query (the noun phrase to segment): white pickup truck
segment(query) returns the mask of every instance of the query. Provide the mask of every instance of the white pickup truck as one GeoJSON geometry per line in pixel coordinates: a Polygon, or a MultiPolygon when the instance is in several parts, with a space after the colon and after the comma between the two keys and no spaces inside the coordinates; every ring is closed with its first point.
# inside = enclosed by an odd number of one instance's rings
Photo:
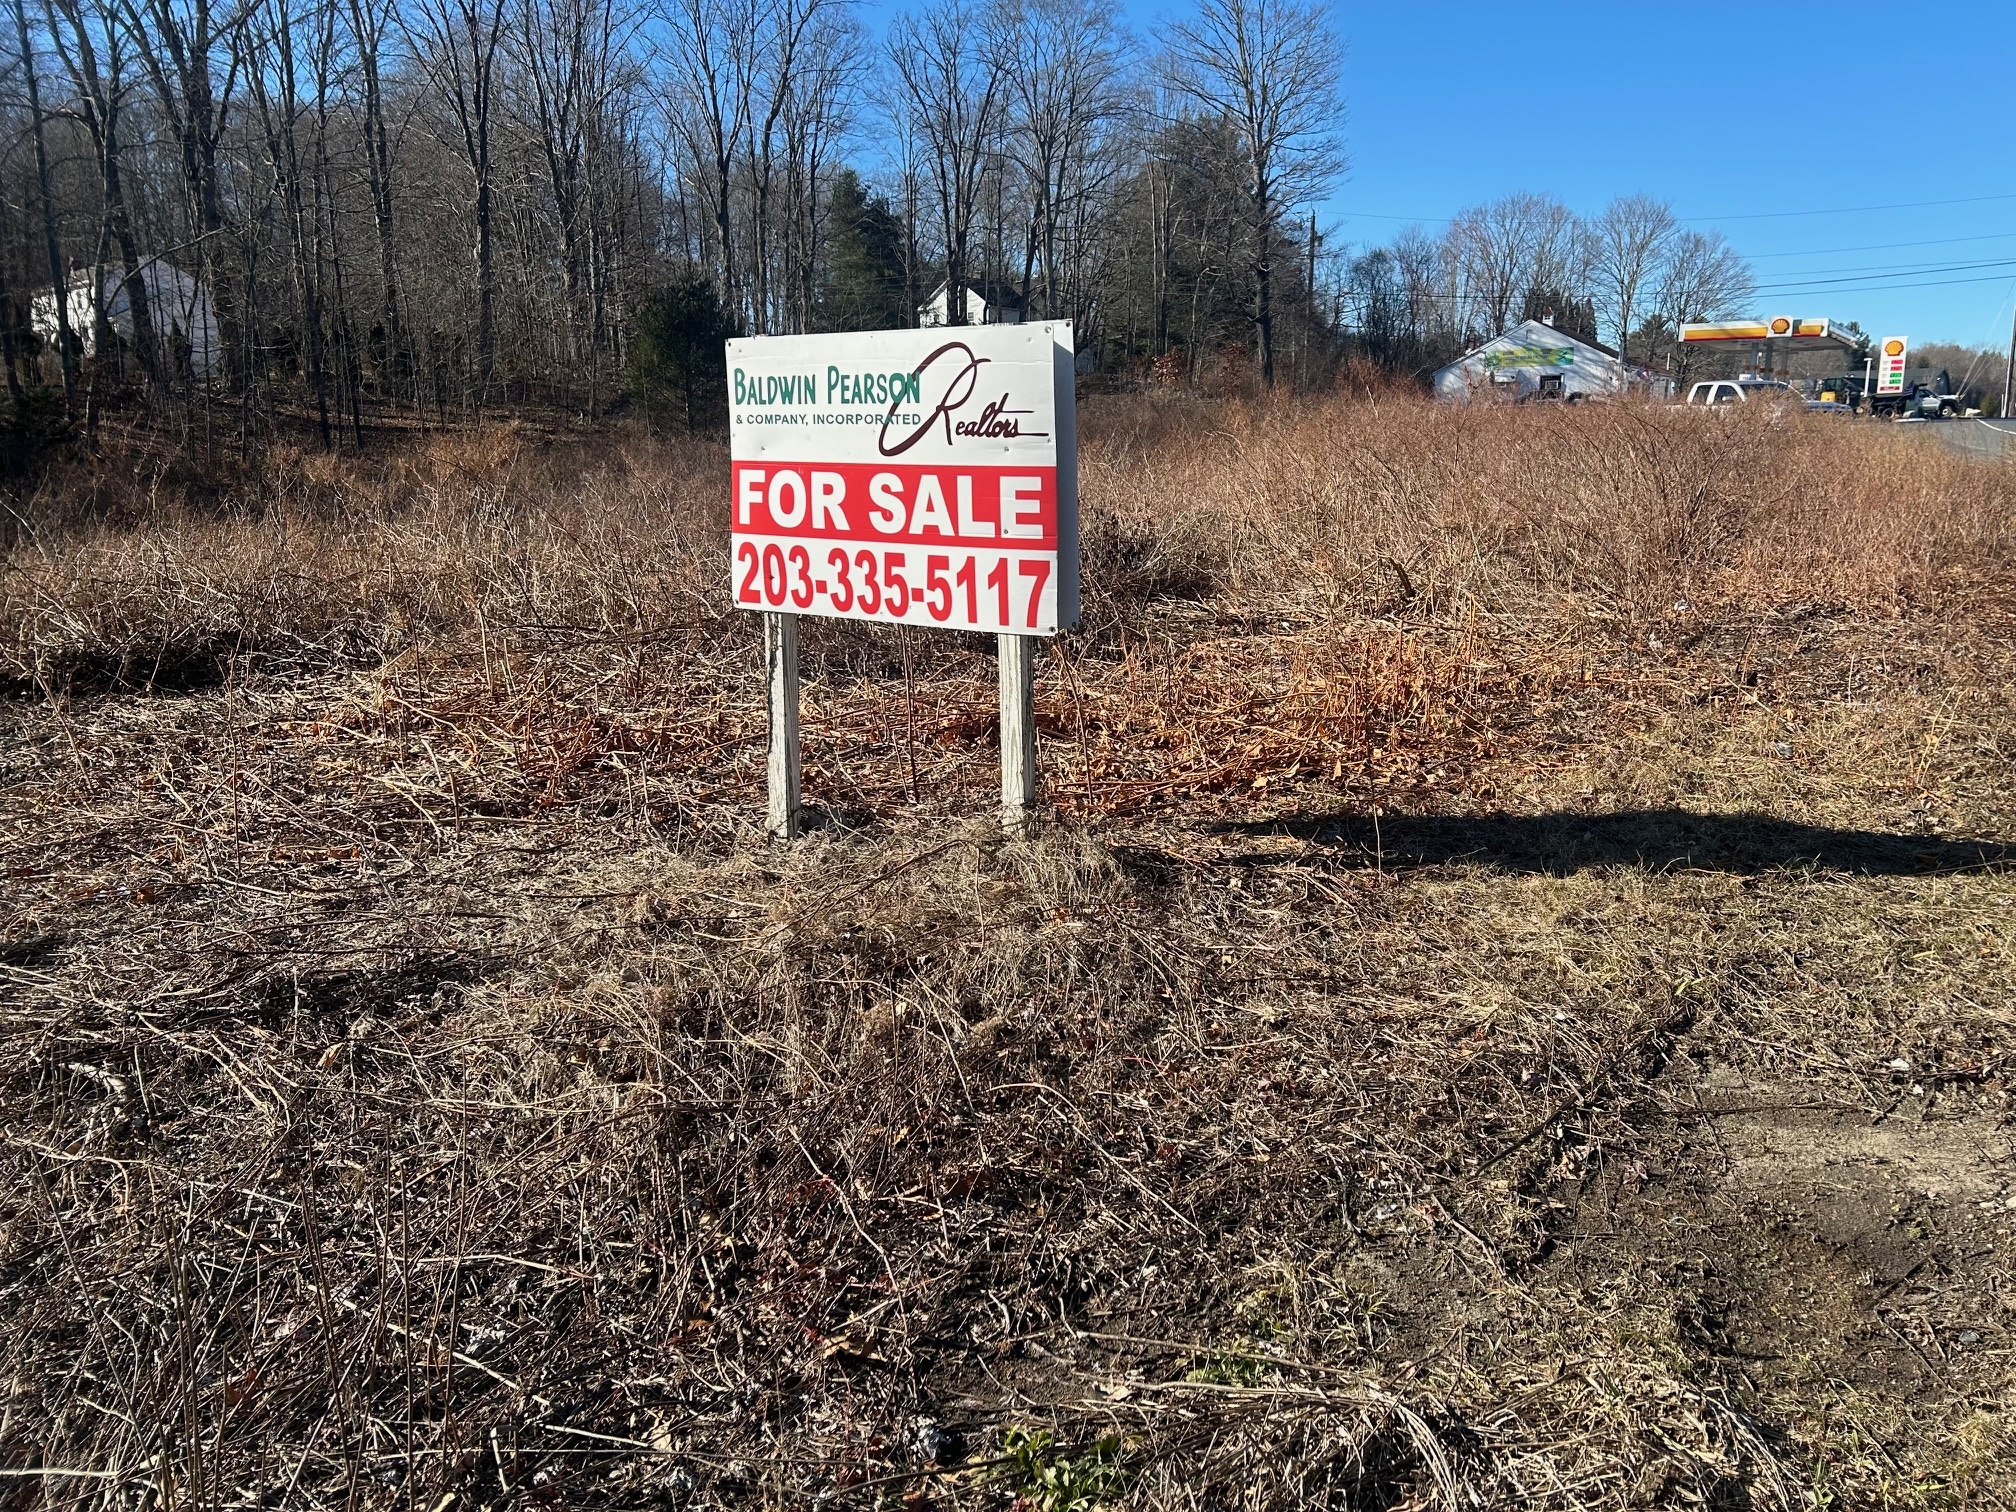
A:
{"type": "Polygon", "coordinates": [[[1683,403],[1690,406],[1717,406],[1750,403],[1761,403],[1787,408],[1799,408],[1809,412],[1831,412],[1850,413],[1850,406],[1827,400],[1809,400],[1794,386],[1783,380],[1747,379],[1707,380],[1693,383],[1683,403]]]}
{"type": "Polygon", "coordinates": [[[1684,402],[1689,405],[1721,405],[1758,401],[1803,402],[1803,397],[1790,384],[1774,380],[1743,379],[1739,380],[1714,380],[1695,382],[1689,391],[1684,402]]]}

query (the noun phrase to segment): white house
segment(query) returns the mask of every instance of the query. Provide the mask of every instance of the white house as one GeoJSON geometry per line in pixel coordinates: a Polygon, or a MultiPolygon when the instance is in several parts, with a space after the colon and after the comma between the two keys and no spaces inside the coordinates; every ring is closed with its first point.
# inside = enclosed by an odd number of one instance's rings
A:
{"type": "MultiPolygon", "coordinates": [[[[221,369],[223,356],[214,307],[207,291],[196,278],[155,256],[142,261],[136,276],[145,289],[152,327],[177,364],[185,350],[192,375],[202,380],[221,369]]],[[[69,327],[85,356],[95,356],[96,335],[89,269],[73,269],[66,285],[69,327]]],[[[129,343],[133,338],[133,318],[127,282],[122,267],[108,265],[104,272],[104,297],[108,322],[115,335],[129,343]]],[[[59,335],[55,291],[47,287],[31,297],[31,324],[38,335],[53,345],[59,335]]]]}
{"type": "MultiPolygon", "coordinates": [[[[966,297],[966,323],[970,325],[1019,324],[1024,321],[1024,311],[1017,305],[1005,301],[999,305],[991,304],[976,290],[968,286],[966,297]]],[[[951,323],[949,283],[943,283],[918,310],[919,326],[923,328],[943,327],[951,323]]]]}
{"type": "Polygon", "coordinates": [[[1569,336],[1546,320],[1528,320],[1515,326],[1435,372],[1431,381],[1438,400],[1466,403],[1474,399],[1574,399],[1623,396],[1634,389],[1652,390],[1671,383],[1645,370],[1628,366],[1610,349],[1569,336]]]}

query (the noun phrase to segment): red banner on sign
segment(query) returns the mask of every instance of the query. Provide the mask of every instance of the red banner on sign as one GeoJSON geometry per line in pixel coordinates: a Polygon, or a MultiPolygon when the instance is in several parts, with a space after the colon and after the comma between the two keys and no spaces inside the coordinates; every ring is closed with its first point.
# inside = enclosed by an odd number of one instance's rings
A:
{"type": "Polygon", "coordinates": [[[799,463],[766,461],[733,463],[731,529],[735,535],[916,545],[994,546],[1012,551],[1057,551],[1056,468],[850,463],[799,463]]]}

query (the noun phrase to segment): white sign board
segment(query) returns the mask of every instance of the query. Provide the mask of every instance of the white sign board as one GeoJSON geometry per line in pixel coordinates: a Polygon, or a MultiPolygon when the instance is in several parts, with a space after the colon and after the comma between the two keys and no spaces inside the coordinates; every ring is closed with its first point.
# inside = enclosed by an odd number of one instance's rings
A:
{"type": "Polygon", "coordinates": [[[1906,337],[1894,336],[1881,341],[1877,357],[1875,392],[1879,394],[1902,394],[1905,386],[1907,343],[1906,337]]]}
{"type": "Polygon", "coordinates": [[[1076,623],[1079,605],[1073,344],[1069,322],[740,339],[728,342],[733,598],[744,609],[1045,636],[1076,623]]]}

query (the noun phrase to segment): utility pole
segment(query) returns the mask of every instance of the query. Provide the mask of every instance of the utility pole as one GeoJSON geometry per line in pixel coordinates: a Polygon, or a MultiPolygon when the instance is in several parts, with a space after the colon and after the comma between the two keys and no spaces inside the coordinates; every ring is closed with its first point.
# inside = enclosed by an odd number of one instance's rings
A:
{"type": "Polygon", "coordinates": [[[2005,369],[2005,381],[2004,394],[2001,409],[2001,418],[2007,420],[2011,418],[2012,387],[2016,387],[2016,315],[2012,315],[2012,326],[2008,360],[2005,369]]]}

